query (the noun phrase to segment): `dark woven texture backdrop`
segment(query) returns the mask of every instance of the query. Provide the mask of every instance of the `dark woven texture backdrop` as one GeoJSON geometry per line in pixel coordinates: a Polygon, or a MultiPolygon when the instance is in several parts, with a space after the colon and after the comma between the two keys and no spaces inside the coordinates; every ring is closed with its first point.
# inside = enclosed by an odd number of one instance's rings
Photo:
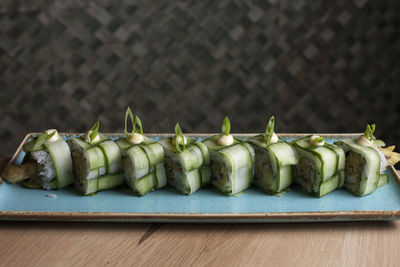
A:
{"type": "Polygon", "coordinates": [[[176,121],[188,132],[218,132],[224,115],[230,115],[233,132],[263,132],[268,116],[276,114],[278,132],[361,132],[367,122],[376,122],[377,135],[390,143],[400,144],[400,37],[400,0],[349,0],[327,1],[301,0],[259,0],[249,1],[227,0],[212,1],[174,0],[169,1],[137,0],[94,0],[90,1],[64,0],[0,0],[0,125],[1,155],[10,155],[27,132],[55,128],[61,131],[84,131],[99,118],[103,132],[122,131],[124,110],[130,105],[142,119],[146,132],[171,132],[176,121]]]}

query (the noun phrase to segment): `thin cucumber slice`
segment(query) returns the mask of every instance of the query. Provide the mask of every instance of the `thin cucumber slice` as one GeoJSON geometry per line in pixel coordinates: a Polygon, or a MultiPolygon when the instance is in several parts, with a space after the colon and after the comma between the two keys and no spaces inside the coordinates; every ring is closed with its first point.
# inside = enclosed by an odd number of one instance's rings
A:
{"type": "Polygon", "coordinates": [[[194,145],[187,147],[184,151],[177,153],[177,154],[179,158],[179,162],[180,162],[185,171],[189,172],[195,169],[197,169],[204,165],[204,157],[202,151],[198,146],[194,145]]]}
{"type": "Polygon", "coordinates": [[[73,183],[72,161],[70,149],[65,140],[59,139],[58,141],[52,142],[46,142],[45,145],[51,156],[56,172],[57,188],[60,189],[70,185],[73,183]]]}
{"type": "Polygon", "coordinates": [[[278,173],[277,171],[278,176],[276,189],[275,194],[280,192],[284,190],[289,187],[292,183],[292,166],[290,165],[286,166],[282,166],[280,167],[278,173]]]}
{"type": "Polygon", "coordinates": [[[76,181],[76,185],[82,194],[87,195],[88,195],[104,190],[112,189],[122,185],[123,183],[123,176],[122,172],[117,174],[109,175],[105,175],[98,178],[86,181],[80,182],[76,181]]]}
{"type": "Polygon", "coordinates": [[[378,182],[378,186],[377,186],[378,188],[383,186],[389,183],[389,177],[385,174],[380,174],[379,180],[378,182]]]}
{"type": "Polygon", "coordinates": [[[339,175],[336,175],[321,183],[320,188],[318,192],[315,192],[315,196],[320,197],[324,196],[329,193],[335,190],[339,185],[340,179],[339,175]]]}
{"type": "Polygon", "coordinates": [[[113,174],[117,173],[121,171],[121,168],[122,162],[120,149],[117,144],[110,140],[103,142],[98,145],[101,148],[106,160],[106,169],[108,174],[113,174]]]}
{"type": "Polygon", "coordinates": [[[138,180],[134,179],[132,181],[132,188],[134,192],[141,196],[142,196],[153,190],[156,186],[155,181],[156,183],[156,177],[154,173],[152,173],[143,177],[138,180]]]}
{"type": "Polygon", "coordinates": [[[202,185],[203,187],[211,183],[211,169],[209,165],[206,165],[200,168],[201,176],[202,185]]]}
{"type": "Polygon", "coordinates": [[[92,147],[86,150],[87,161],[88,163],[89,169],[90,171],[98,169],[103,168],[106,166],[106,160],[103,152],[101,148],[96,146],[97,147],[92,147]]]}
{"type": "Polygon", "coordinates": [[[98,191],[106,190],[114,188],[122,185],[123,183],[123,175],[122,173],[118,173],[118,174],[105,175],[98,178],[98,191]]]}
{"type": "Polygon", "coordinates": [[[133,146],[127,150],[127,155],[126,159],[128,164],[124,164],[124,170],[129,172],[131,177],[137,180],[149,174],[150,172],[150,163],[146,153],[141,147],[142,146],[133,146]]]}
{"type": "Polygon", "coordinates": [[[199,169],[195,169],[191,171],[190,171],[185,174],[186,178],[186,185],[185,192],[182,192],[186,194],[191,194],[201,188],[202,184],[201,178],[201,174],[199,169]]]}
{"type": "Polygon", "coordinates": [[[334,150],[338,158],[338,165],[339,183],[338,188],[340,188],[344,185],[345,177],[345,171],[344,173],[345,165],[345,155],[344,150],[340,147],[336,145],[331,144],[327,144],[325,145],[333,150],[334,150]]]}
{"type": "Polygon", "coordinates": [[[146,152],[149,162],[149,164],[153,166],[157,164],[162,163],[164,160],[164,152],[163,148],[160,144],[156,143],[152,143],[152,144],[145,145],[141,145],[142,149],[146,152]]]}
{"type": "Polygon", "coordinates": [[[268,146],[268,150],[272,152],[275,156],[277,160],[277,164],[280,166],[286,166],[293,165],[297,164],[298,160],[297,155],[295,150],[290,144],[286,142],[281,141],[276,143],[275,143],[268,146]]]}
{"type": "Polygon", "coordinates": [[[202,143],[198,141],[196,141],[193,145],[197,146],[201,151],[203,155],[204,165],[209,165],[210,163],[210,154],[208,149],[207,146],[206,146],[202,143]]]}
{"type": "Polygon", "coordinates": [[[157,189],[165,187],[167,184],[167,179],[165,170],[164,165],[164,163],[160,163],[155,166],[155,173],[157,180],[157,185],[156,187],[157,189]]]}

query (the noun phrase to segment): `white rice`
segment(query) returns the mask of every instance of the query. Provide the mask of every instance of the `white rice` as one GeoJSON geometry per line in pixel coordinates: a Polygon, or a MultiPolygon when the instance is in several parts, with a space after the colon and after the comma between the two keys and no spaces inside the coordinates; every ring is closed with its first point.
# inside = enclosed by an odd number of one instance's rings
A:
{"type": "Polygon", "coordinates": [[[105,167],[101,167],[99,171],[99,176],[102,176],[106,174],[106,168],[105,167]]]}
{"type": "Polygon", "coordinates": [[[56,172],[52,159],[50,155],[47,151],[43,150],[39,150],[41,151],[36,151],[31,153],[31,157],[40,165],[40,170],[39,175],[43,180],[43,182],[49,181],[53,180],[56,176],[56,172]]]}

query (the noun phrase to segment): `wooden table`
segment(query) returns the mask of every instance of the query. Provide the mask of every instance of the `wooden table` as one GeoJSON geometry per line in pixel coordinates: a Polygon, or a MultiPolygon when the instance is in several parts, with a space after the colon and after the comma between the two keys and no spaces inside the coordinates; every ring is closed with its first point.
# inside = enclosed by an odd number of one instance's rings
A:
{"type": "Polygon", "coordinates": [[[30,222],[0,222],[0,266],[95,266],[110,265],[129,266],[135,264],[139,266],[145,265],[168,266],[233,266],[240,265],[253,266],[257,265],[282,266],[400,266],[400,222],[355,222],[321,223],[271,224],[138,224],[128,223],[82,223],[30,222]]]}

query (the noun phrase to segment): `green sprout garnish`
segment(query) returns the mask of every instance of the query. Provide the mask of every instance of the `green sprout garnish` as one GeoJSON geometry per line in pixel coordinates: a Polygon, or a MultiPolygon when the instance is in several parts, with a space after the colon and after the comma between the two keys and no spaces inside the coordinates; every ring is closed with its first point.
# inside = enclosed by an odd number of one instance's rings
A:
{"type": "Polygon", "coordinates": [[[97,120],[97,122],[91,127],[90,131],[92,131],[89,137],[90,144],[91,143],[92,143],[98,134],[98,132],[100,124],[99,120],[97,120]]]}
{"type": "Polygon", "coordinates": [[[264,136],[264,142],[268,145],[269,145],[274,132],[275,120],[274,116],[271,116],[267,124],[267,125],[264,136]]]}
{"type": "Polygon", "coordinates": [[[134,117],[132,112],[130,108],[128,107],[125,114],[125,127],[124,132],[126,136],[126,138],[128,138],[134,134],[136,132],[143,134],[143,129],[141,121],[139,117],[137,116],[134,117]],[[130,120],[132,125],[132,130],[130,134],[128,131],[128,116],[130,120]]]}
{"type": "MultiPolygon", "coordinates": [[[[127,130],[127,127],[128,115],[133,126],[134,120],[133,115],[131,109],[128,107],[126,110],[125,116],[124,127],[124,132],[127,138],[130,135],[127,130]]],[[[134,129],[133,130],[134,132],[134,129]]]]}
{"type": "Polygon", "coordinates": [[[367,124],[366,131],[365,129],[364,135],[369,141],[373,141],[374,139],[373,132],[374,134],[375,128],[375,124],[369,125],[371,124],[367,124]]]}
{"type": "Polygon", "coordinates": [[[46,133],[42,133],[41,136],[40,134],[36,140],[34,147],[33,145],[33,150],[37,150],[38,149],[49,139],[55,135],[56,131],[55,131],[50,134],[46,133]]]}
{"type": "Polygon", "coordinates": [[[231,126],[230,125],[230,121],[228,117],[226,115],[223,121],[222,128],[222,133],[227,136],[230,135],[230,130],[231,126]]]}
{"type": "Polygon", "coordinates": [[[324,139],[321,135],[320,137],[314,139],[316,143],[320,143],[324,141],[324,139]]]}
{"type": "Polygon", "coordinates": [[[184,137],[181,129],[178,122],[177,122],[174,129],[175,131],[175,145],[178,152],[180,152],[186,148],[184,140],[184,137]],[[182,149],[177,139],[178,139],[178,136],[182,142],[182,149]]]}
{"type": "Polygon", "coordinates": [[[134,130],[139,133],[142,134],[143,134],[143,129],[142,124],[140,118],[136,115],[135,114],[134,125],[134,130]],[[137,129],[136,130],[136,125],[139,128],[137,129]]]}

